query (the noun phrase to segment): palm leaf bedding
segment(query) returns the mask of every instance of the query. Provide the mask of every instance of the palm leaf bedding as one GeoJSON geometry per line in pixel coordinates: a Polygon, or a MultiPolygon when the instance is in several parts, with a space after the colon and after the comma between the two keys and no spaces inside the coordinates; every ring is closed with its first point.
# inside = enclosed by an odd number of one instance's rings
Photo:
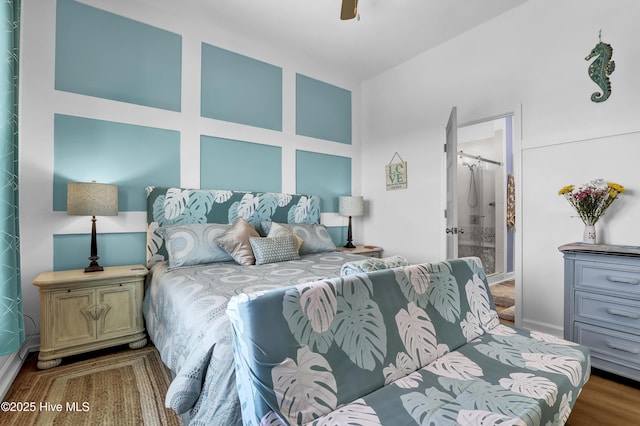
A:
{"type": "Polygon", "coordinates": [[[236,366],[244,425],[310,424],[315,425],[512,425],[543,426],[564,424],[590,371],[588,349],[552,336],[500,324],[479,259],[469,258],[345,276],[259,293],[239,294],[229,302],[228,311],[233,326],[236,366]]]}
{"type": "Polygon", "coordinates": [[[309,195],[151,186],[146,188],[147,202],[147,266],[151,268],[147,283],[143,308],[148,333],[174,377],[165,399],[166,406],[190,419],[190,425],[242,425],[234,370],[230,326],[225,311],[229,297],[242,292],[260,292],[270,289],[340,275],[340,268],[344,263],[362,260],[362,256],[331,252],[307,255],[296,261],[247,266],[229,262],[193,266],[167,271],[168,252],[163,233],[167,226],[194,224],[232,224],[240,217],[259,230],[264,220],[292,224],[318,224],[320,220],[320,197],[309,195]]]}

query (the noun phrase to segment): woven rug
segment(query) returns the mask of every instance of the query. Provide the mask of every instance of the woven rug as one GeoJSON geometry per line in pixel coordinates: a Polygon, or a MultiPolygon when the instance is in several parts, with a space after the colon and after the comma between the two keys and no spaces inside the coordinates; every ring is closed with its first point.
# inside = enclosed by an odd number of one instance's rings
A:
{"type": "Polygon", "coordinates": [[[155,347],[149,346],[136,350],[127,350],[71,363],[47,370],[28,371],[10,388],[4,400],[14,404],[13,408],[21,412],[5,410],[6,401],[0,414],[0,425],[62,425],[66,426],[87,425],[182,425],[179,417],[171,410],[164,407],[164,397],[170,382],[170,374],[163,364],[155,347]]]}

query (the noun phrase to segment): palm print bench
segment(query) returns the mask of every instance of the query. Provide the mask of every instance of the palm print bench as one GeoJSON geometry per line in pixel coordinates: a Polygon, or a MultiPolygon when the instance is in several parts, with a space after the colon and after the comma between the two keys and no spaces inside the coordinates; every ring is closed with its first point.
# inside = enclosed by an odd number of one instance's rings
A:
{"type": "Polygon", "coordinates": [[[315,425],[563,425],[591,371],[588,348],[552,336],[500,324],[479,258],[465,258],[450,261],[407,266],[328,279],[260,293],[238,295],[231,300],[227,311],[233,327],[237,382],[244,425],[310,424],[315,425]]]}

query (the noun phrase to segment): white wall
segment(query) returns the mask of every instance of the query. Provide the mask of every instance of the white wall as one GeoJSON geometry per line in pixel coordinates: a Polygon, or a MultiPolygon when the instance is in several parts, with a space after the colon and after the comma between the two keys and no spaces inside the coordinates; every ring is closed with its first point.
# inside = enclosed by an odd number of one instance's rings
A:
{"type": "Polygon", "coordinates": [[[383,245],[386,254],[401,254],[414,261],[443,259],[445,255],[444,208],[444,129],[452,106],[458,106],[459,124],[513,110],[521,105],[521,149],[517,153],[520,168],[516,174],[519,205],[516,244],[519,283],[518,320],[523,326],[562,335],[563,306],[563,260],[557,246],[582,239],[582,225],[566,202],[556,194],[561,186],[600,177],[620,183],[629,190],[598,225],[601,243],[639,245],[640,184],[636,160],[640,153],[640,80],[639,27],[640,3],[633,0],[575,0],[531,0],[523,5],[438,47],[424,53],[364,83],[362,87],[363,121],[363,195],[372,204],[365,222],[366,242],[383,245]],[[599,88],[588,78],[586,56],[597,43],[600,28],[603,40],[613,46],[617,68],[611,76],[613,94],[605,103],[595,104],[589,96],[599,88]],[[408,162],[408,189],[396,191],[385,191],[384,168],[396,151],[408,162]]]}
{"type": "MultiPolygon", "coordinates": [[[[181,186],[198,187],[200,182],[199,157],[200,134],[281,146],[283,155],[283,192],[295,192],[295,151],[299,149],[341,156],[352,157],[353,193],[360,194],[360,139],[359,128],[360,100],[359,83],[341,72],[303,58],[297,57],[282,49],[243,38],[241,34],[228,34],[213,26],[193,7],[177,2],[164,2],[162,7],[147,1],[113,0],[81,0],[86,4],[182,35],[182,111],[174,112],[54,90],[54,71],[56,2],[52,0],[23,2],[22,10],[20,150],[20,207],[23,305],[25,314],[33,318],[39,327],[39,298],[37,290],[31,283],[39,273],[53,269],[53,233],[89,233],[90,225],[86,218],[68,216],[63,212],[52,212],[54,114],[59,113],[179,131],[181,135],[181,186]],[[200,117],[200,65],[201,41],[282,67],[283,71],[283,132],[278,132],[200,117]],[[296,72],[352,91],[353,119],[352,145],[319,141],[295,134],[295,80],[296,72]]],[[[116,217],[100,218],[99,233],[145,232],[145,212],[122,212],[116,217]]],[[[346,225],[346,220],[336,214],[329,218],[332,226],[346,225]]],[[[34,332],[29,324],[27,333],[34,332]]]]}

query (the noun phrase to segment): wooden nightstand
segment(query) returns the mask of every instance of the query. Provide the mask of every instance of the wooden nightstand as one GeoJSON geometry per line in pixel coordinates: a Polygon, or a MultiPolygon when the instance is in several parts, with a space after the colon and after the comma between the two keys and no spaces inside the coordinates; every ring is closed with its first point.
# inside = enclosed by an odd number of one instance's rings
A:
{"type": "Polygon", "coordinates": [[[142,305],[145,277],[149,271],[142,265],[127,265],[129,266],[106,267],[100,272],[85,273],[83,269],[41,273],[32,283],[39,287],[40,299],[40,349],[37,366],[41,369],[47,369],[59,365],[63,357],[128,343],[132,349],[142,348],[147,344],[142,313],[142,305]]]}
{"type": "Polygon", "coordinates": [[[382,256],[383,249],[377,246],[363,245],[358,245],[354,248],[337,247],[340,252],[346,252],[371,257],[381,258],[382,256]]]}

